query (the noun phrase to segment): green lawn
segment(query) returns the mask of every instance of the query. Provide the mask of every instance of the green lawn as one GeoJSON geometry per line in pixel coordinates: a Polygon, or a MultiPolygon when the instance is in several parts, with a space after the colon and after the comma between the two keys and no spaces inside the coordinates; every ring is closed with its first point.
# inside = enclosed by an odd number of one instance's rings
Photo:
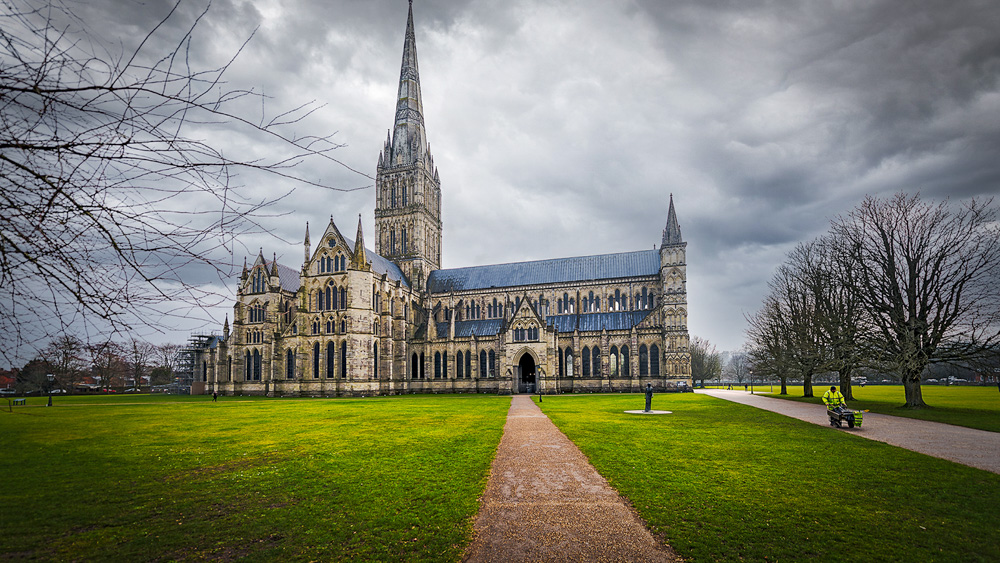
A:
{"type": "MultiPolygon", "coordinates": [[[[901,407],[905,401],[903,385],[885,385],[860,387],[852,386],[855,400],[848,403],[853,409],[865,409],[878,413],[945,423],[996,432],[1000,432],[1000,393],[995,386],[958,386],[926,385],[922,387],[922,393],[928,408],[914,410],[901,407]]],[[[777,395],[781,388],[775,387],[774,397],[821,404],[822,394],[831,387],[829,383],[814,385],[814,398],[802,398],[802,386],[787,387],[788,395],[777,395]]],[[[758,393],[770,387],[757,387],[758,393]]]]}
{"type": "Polygon", "coordinates": [[[698,394],[661,394],[654,397],[653,408],[674,411],[668,416],[623,415],[623,410],[642,408],[642,395],[546,396],[540,406],[556,425],[574,441],[615,488],[632,502],[642,518],[688,561],[1000,561],[1000,532],[995,523],[1000,502],[1000,475],[933,458],[821,426],[698,394]]]}
{"type": "Polygon", "coordinates": [[[206,397],[121,395],[113,396],[56,397],[53,408],[42,407],[46,398],[29,398],[27,406],[0,413],[0,466],[3,488],[0,504],[0,559],[23,558],[82,560],[375,560],[456,560],[470,539],[471,525],[505,421],[510,399],[490,396],[429,396],[320,400],[291,400],[224,397],[214,404],[206,397]]]}

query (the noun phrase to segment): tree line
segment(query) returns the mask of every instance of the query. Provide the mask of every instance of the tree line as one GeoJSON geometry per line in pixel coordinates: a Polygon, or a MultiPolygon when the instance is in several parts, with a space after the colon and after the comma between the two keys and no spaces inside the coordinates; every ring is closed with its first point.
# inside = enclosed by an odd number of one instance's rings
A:
{"type": "Polygon", "coordinates": [[[176,357],[182,346],[177,344],[164,344],[156,345],[137,339],[121,342],[109,340],[89,344],[74,335],[61,335],[49,341],[36,356],[14,374],[14,388],[17,393],[47,392],[56,388],[68,393],[74,393],[83,388],[111,389],[140,388],[145,380],[150,385],[169,384],[173,379],[176,357]]]}
{"type": "Polygon", "coordinates": [[[891,375],[903,383],[907,408],[925,407],[920,384],[929,367],[936,364],[982,365],[996,357],[1000,342],[1000,224],[992,200],[926,202],[918,196],[899,193],[887,198],[867,197],[854,210],[833,220],[827,234],[794,247],[769,283],[769,292],[758,311],[748,316],[748,352],[755,374],[780,379],[783,394],[789,377],[803,380],[804,396],[813,396],[813,377],[818,373],[837,372],[844,396],[852,399],[851,378],[863,369],[891,375]]]}

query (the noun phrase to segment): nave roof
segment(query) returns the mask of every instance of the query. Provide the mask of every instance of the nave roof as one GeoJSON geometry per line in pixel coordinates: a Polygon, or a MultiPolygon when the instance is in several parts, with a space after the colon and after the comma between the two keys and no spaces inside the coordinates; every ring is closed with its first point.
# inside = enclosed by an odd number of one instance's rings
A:
{"type": "Polygon", "coordinates": [[[459,291],[559,283],[564,283],[658,275],[661,263],[658,249],[523,262],[437,270],[430,273],[427,284],[430,293],[445,293],[451,291],[459,291]]]}

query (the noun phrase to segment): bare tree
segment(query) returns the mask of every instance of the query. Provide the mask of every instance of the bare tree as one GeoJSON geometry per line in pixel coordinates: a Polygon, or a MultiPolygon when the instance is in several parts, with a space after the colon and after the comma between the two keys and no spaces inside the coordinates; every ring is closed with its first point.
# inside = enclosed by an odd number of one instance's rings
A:
{"type": "Polygon", "coordinates": [[[714,344],[712,344],[706,339],[696,336],[691,339],[689,348],[691,359],[692,380],[695,382],[701,381],[702,387],[706,380],[718,379],[721,375],[722,368],[721,363],[721,356],[714,344]]]}
{"type": "Polygon", "coordinates": [[[182,345],[171,343],[167,343],[156,346],[153,361],[154,365],[152,370],[150,371],[151,383],[157,385],[166,384],[172,381],[177,359],[177,354],[183,349],[182,345]]]}
{"type": "Polygon", "coordinates": [[[743,384],[749,380],[751,365],[749,358],[745,350],[741,350],[736,352],[733,352],[723,369],[723,375],[728,380],[743,384]]]}
{"type": "Polygon", "coordinates": [[[157,367],[165,367],[172,373],[175,366],[177,353],[184,347],[182,345],[171,343],[165,343],[156,346],[155,353],[155,362],[157,367]]]}
{"type": "Polygon", "coordinates": [[[834,221],[832,231],[838,246],[836,252],[853,270],[853,290],[870,317],[873,327],[867,349],[871,359],[898,373],[904,385],[907,408],[925,407],[920,386],[922,373],[932,363],[961,361],[982,356],[994,349],[1000,340],[1000,230],[992,201],[971,201],[956,207],[943,202],[936,205],[921,202],[919,196],[900,193],[886,200],[869,196],[851,213],[834,221]]]}
{"type": "Polygon", "coordinates": [[[163,34],[177,7],[131,51],[115,52],[88,34],[86,25],[60,0],[0,0],[0,209],[0,299],[6,314],[0,316],[0,332],[8,342],[0,351],[10,361],[50,333],[69,330],[125,332],[136,320],[162,318],[165,301],[199,307],[210,294],[187,282],[184,273],[194,267],[227,279],[231,268],[212,259],[212,251],[220,248],[232,255],[231,242],[242,233],[265,231],[258,222],[265,208],[279,198],[256,200],[234,180],[241,169],[259,171],[284,179],[318,185],[294,174],[293,166],[312,156],[343,166],[329,152],[339,147],[327,136],[294,136],[282,133],[316,109],[311,103],[270,118],[251,119],[239,113],[255,97],[262,108],[263,98],[251,90],[230,88],[222,79],[231,61],[215,69],[193,69],[189,63],[198,18],[168,53],[150,53],[156,34],[163,34]],[[224,126],[269,139],[272,158],[239,160],[240,152],[211,144],[202,130],[224,126]]]}
{"type": "Polygon", "coordinates": [[[134,389],[141,386],[141,380],[148,372],[150,368],[150,364],[156,352],[156,347],[151,343],[134,338],[129,341],[127,348],[127,357],[134,389]]]}
{"type": "Polygon", "coordinates": [[[87,363],[86,358],[87,351],[82,340],[75,336],[67,334],[52,339],[40,355],[48,362],[51,371],[61,388],[72,393],[86,374],[87,363]]]}
{"type": "Polygon", "coordinates": [[[92,372],[95,378],[99,379],[101,387],[108,390],[124,387],[125,378],[129,373],[129,363],[123,355],[123,347],[118,343],[111,340],[107,340],[96,344],[89,345],[88,349],[91,360],[92,372]]]}
{"type": "Polygon", "coordinates": [[[819,313],[816,296],[806,279],[794,265],[786,263],[780,266],[774,278],[770,283],[771,295],[779,306],[776,310],[782,314],[781,318],[784,325],[784,365],[803,379],[803,397],[813,397],[813,375],[824,371],[827,358],[827,351],[822,342],[822,335],[817,321],[819,313]]]}
{"type": "Polygon", "coordinates": [[[792,323],[813,353],[809,355],[809,364],[814,366],[817,371],[838,371],[841,390],[846,399],[853,399],[851,377],[861,361],[861,336],[867,325],[866,317],[858,296],[853,288],[854,268],[849,260],[836,260],[837,244],[830,236],[811,242],[800,244],[789,254],[786,263],[797,290],[806,293],[809,298],[795,300],[809,303],[809,307],[800,309],[799,314],[805,316],[792,323]]]}
{"type": "Polygon", "coordinates": [[[789,349],[791,345],[788,325],[786,320],[787,314],[773,294],[767,297],[761,310],[747,317],[748,325],[748,340],[750,360],[755,369],[763,375],[780,380],[781,395],[787,394],[787,381],[791,368],[789,349]]]}

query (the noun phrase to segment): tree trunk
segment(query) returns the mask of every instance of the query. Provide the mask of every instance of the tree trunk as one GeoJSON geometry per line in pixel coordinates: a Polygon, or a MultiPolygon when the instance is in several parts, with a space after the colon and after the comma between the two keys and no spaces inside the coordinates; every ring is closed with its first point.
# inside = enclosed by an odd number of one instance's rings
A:
{"type": "Polygon", "coordinates": [[[904,407],[906,408],[919,409],[927,406],[922,397],[922,392],[920,374],[918,371],[917,373],[904,373],[903,380],[906,401],[904,407]]]}
{"type": "Polygon", "coordinates": [[[846,400],[854,400],[851,380],[852,370],[848,369],[839,372],[840,391],[846,400]]]}
{"type": "Polygon", "coordinates": [[[781,387],[780,394],[783,395],[787,395],[787,377],[783,376],[782,376],[778,379],[780,379],[780,383],[781,387]]]}
{"type": "Polygon", "coordinates": [[[811,373],[803,373],[803,397],[814,397],[813,389],[813,385],[812,378],[813,374],[811,373]]]}

